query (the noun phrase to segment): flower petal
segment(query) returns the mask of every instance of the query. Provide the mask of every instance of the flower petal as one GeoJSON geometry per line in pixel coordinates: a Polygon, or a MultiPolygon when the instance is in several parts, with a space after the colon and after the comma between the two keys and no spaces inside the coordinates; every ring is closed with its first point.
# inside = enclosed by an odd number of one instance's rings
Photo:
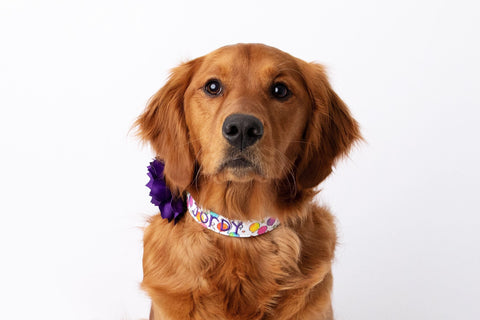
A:
{"type": "Polygon", "coordinates": [[[161,209],[161,214],[162,218],[167,219],[170,221],[174,218],[174,212],[173,210],[170,202],[168,202],[163,204],[162,205],[160,209],[161,209]]]}
{"type": "Polygon", "coordinates": [[[154,177],[155,178],[159,178],[163,179],[164,164],[160,161],[155,159],[152,163],[151,161],[149,168],[148,166],[149,172],[151,172],[154,177]]]}
{"type": "Polygon", "coordinates": [[[148,167],[148,175],[150,179],[146,186],[151,190],[149,194],[152,198],[150,202],[159,207],[162,218],[169,220],[169,223],[173,218],[175,223],[183,216],[185,209],[184,210],[185,205],[182,197],[173,199],[171,191],[167,186],[163,175],[164,169],[164,164],[162,161],[155,159],[148,167]]]}
{"type": "Polygon", "coordinates": [[[151,189],[150,195],[160,201],[165,201],[170,200],[172,196],[170,191],[164,182],[159,180],[154,180],[152,184],[151,189]]]}

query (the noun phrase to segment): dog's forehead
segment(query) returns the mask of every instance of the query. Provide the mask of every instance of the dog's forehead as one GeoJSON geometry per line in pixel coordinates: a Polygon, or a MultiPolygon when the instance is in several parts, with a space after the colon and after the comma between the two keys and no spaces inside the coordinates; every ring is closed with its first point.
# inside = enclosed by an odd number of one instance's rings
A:
{"type": "Polygon", "coordinates": [[[295,74],[301,73],[297,63],[297,59],[282,51],[275,48],[259,44],[238,44],[231,46],[223,47],[205,56],[199,71],[200,74],[209,74],[216,75],[220,77],[237,77],[242,75],[273,76],[281,72],[291,72],[295,74]]]}

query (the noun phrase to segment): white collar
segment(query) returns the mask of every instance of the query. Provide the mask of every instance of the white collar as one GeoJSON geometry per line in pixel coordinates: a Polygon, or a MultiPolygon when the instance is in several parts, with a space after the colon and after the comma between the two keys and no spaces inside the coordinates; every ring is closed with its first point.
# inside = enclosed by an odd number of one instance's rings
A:
{"type": "Polygon", "coordinates": [[[279,220],[268,216],[260,221],[246,221],[229,219],[211,211],[201,208],[195,201],[191,195],[187,192],[187,206],[190,214],[194,219],[197,222],[206,228],[217,233],[227,236],[234,237],[251,237],[258,236],[273,230],[280,224],[279,220]]]}

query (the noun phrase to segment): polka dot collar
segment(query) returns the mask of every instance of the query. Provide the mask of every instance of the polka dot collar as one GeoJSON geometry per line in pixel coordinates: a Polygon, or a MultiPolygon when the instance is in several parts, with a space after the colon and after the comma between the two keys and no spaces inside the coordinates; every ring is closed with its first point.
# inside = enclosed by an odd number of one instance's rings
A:
{"type": "Polygon", "coordinates": [[[197,205],[197,204],[191,195],[187,192],[187,203],[188,211],[195,221],[210,230],[223,235],[233,237],[251,237],[258,236],[273,230],[280,224],[279,220],[271,217],[267,217],[260,221],[245,221],[229,219],[211,211],[204,209],[197,205]]]}

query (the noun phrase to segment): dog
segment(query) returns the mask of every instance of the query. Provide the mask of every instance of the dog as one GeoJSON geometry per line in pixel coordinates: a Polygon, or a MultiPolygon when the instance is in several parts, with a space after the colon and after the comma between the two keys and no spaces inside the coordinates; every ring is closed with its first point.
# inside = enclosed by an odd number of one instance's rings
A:
{"type": "Polygon", "coordinates": [[[181,202],[179,216],[165,218],[162,213],[151,217],[144,233],[143,280],[141,285],[152,300],[150,319],[241,320],[334,319],[331,305],[332,277],[331,266],[337,239],[333,217],[326,208],[315,204],[316,187],[330,174],[336,161],[347,154],[353,145],[362,139],[358,125],[345,104],[332,89],[322,65],[303,61],[275,48],[260,44],[238,44],[220,48],[206,55],[182,64],[173,70],[166,84],[153,96],[135,124],[140,138],[151,146],[162,166],[161,175],[174,201],[181,202]]]}

